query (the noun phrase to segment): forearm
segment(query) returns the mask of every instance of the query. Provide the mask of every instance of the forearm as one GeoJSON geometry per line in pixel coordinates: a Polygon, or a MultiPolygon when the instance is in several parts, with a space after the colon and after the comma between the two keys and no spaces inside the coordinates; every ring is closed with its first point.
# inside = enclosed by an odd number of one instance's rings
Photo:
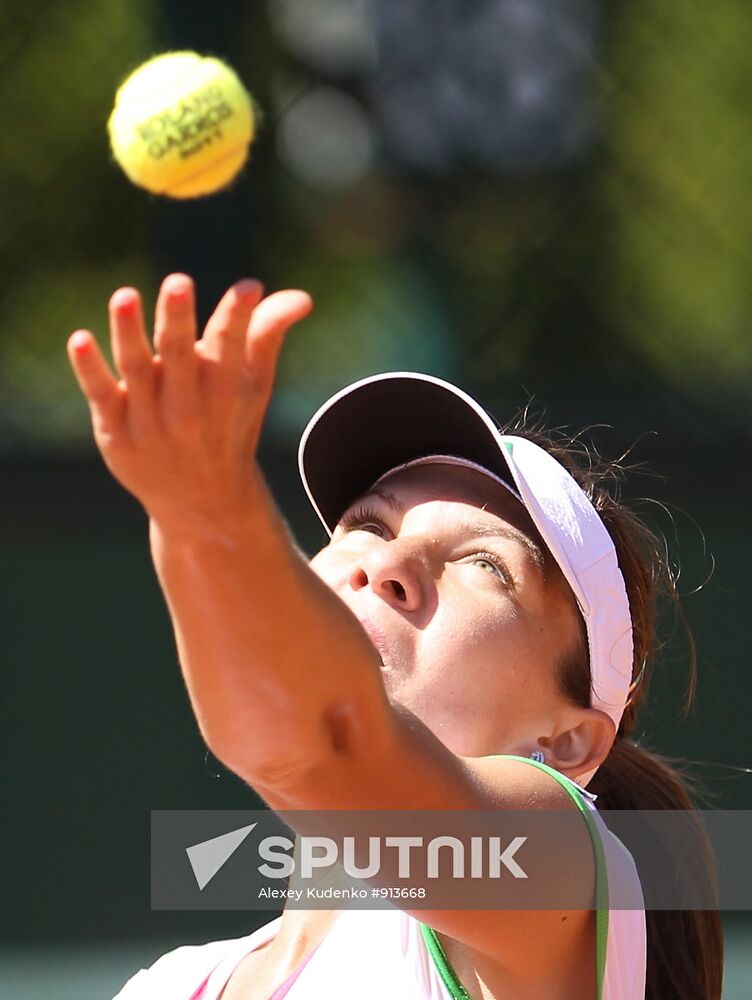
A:
{"type": "Polygon", "coordinates": [[[390,711],[381,679],[377,655],[358,622],[336,595],[315,575],[295,545],[259,473],[253,479],[247,512],[218,525],[182,522],[174,518],[151,519],[150,536],[155,567],[169,607],[184,677],[201,732],[214,753],[250,784],[273,785],[298,776],[308,767],[320,767],[330,753],[358,753],[361,742],[365,753],[365,735],[383,726],[390,711]]]}

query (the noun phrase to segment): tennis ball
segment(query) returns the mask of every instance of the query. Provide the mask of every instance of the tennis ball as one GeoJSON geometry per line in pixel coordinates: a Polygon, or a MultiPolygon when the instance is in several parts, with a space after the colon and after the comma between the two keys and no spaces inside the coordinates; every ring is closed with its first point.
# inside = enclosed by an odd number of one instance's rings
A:
{"type": "Polygon", "coordinates": [[[216,192],[230,182],[246,162],[255,127],[254,108],[250,96],[234,71],[216,57],[204,57],[190,50],[158,55],[136,69],[118,89],[107,127],[114,157],[131,181],[151,192],[179,199],[188,199],[216,192]]]}

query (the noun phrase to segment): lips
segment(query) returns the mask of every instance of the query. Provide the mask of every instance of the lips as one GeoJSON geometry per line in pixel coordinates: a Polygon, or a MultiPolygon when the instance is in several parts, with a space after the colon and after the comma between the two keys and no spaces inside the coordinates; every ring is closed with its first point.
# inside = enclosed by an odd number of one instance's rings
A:
{"type": "Polygon", "coordinates": [[[388,669],[389,659],[389,643],[384,633],[368,618],[359,618],[361,625],[379,654],[383,666],[388,669]]]}

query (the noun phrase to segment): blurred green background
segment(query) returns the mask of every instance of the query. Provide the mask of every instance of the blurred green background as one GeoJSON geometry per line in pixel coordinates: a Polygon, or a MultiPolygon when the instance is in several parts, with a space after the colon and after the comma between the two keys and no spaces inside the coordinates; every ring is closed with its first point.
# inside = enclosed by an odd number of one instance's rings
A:
{"type": "MultiPolygon", "coordinates": [[[[0,9],[0,103],[2,118],[0,265],[0,494],[6,798],[0,993],[17,998],[109,997],[132,972],[174,944],[246,933],[267,915],[150,913],[148,891],[149,809],[252,807],[253,793],[206,758],[181,682],[167,616],[150,566],[144,515],[105,472],[90,440],[87,414],[65,360],[64,339],[79,326],[105,337],[107,296],[120,284],[138,285],[150,310],[162,275],[179,269],[195,275],[203,319],[226,286],[242,275],[260,276],[269,289],[296,284],[313,292],[317,311],[288,339],[263,444],[263,465],[300,542],[311,551],[324,541],[296,478],[296,440],[317,404],[348,381],[384,369],[415,369],[453,378],[504,419],[529,402],[555,426],[584,427],[605,453],[638,465],[623,492],[667,538],[700,656],[696,710],[682,718],[688,647],[676,622],[636,733],[647,746],[694,760],[715,806],[752,808],[750,723],[749,597],[752,409],[752,249],[751,8],[747,0],[598,3],[594,0],[274,0],[254,2],[29,1],[0,9]],[[248,168],[232,189],[186,204],[153,197],[131,186],[111,160],[104,129],[116,87],[135,66],[157,52],[180,47],[220,55],[235,66],[265,113],[248,168]]],[[[729,917],[728,999],[752,994],[752,926],[739,914],[729,917]]]]}

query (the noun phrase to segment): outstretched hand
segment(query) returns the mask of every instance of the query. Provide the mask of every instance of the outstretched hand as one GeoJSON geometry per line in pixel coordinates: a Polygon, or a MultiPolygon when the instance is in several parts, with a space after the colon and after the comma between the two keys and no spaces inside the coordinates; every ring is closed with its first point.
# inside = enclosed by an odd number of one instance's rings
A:
{"type": "Polygon", "coordinates": [[[231,287],[218,304],[200,339],[196,339],[194,283],[186,274],[171,274],[163,281],[157,301],[153,347],[147,336],[139,292],[132,288],[119,288],[110,299],[109,314],[112,354],[119,378],[113,373],[90,331],[76,331],[68,340],[68,354],[82,392],[88,401],[96,443],[110,471],[143,505],[154,519],[227,519],[247,512],[256,448],[273,387],[279,353],[287,330],[311,311],[312,301],[304,291],[284,290],[264,298],[259,282],[244,279],[231,287]]]}

